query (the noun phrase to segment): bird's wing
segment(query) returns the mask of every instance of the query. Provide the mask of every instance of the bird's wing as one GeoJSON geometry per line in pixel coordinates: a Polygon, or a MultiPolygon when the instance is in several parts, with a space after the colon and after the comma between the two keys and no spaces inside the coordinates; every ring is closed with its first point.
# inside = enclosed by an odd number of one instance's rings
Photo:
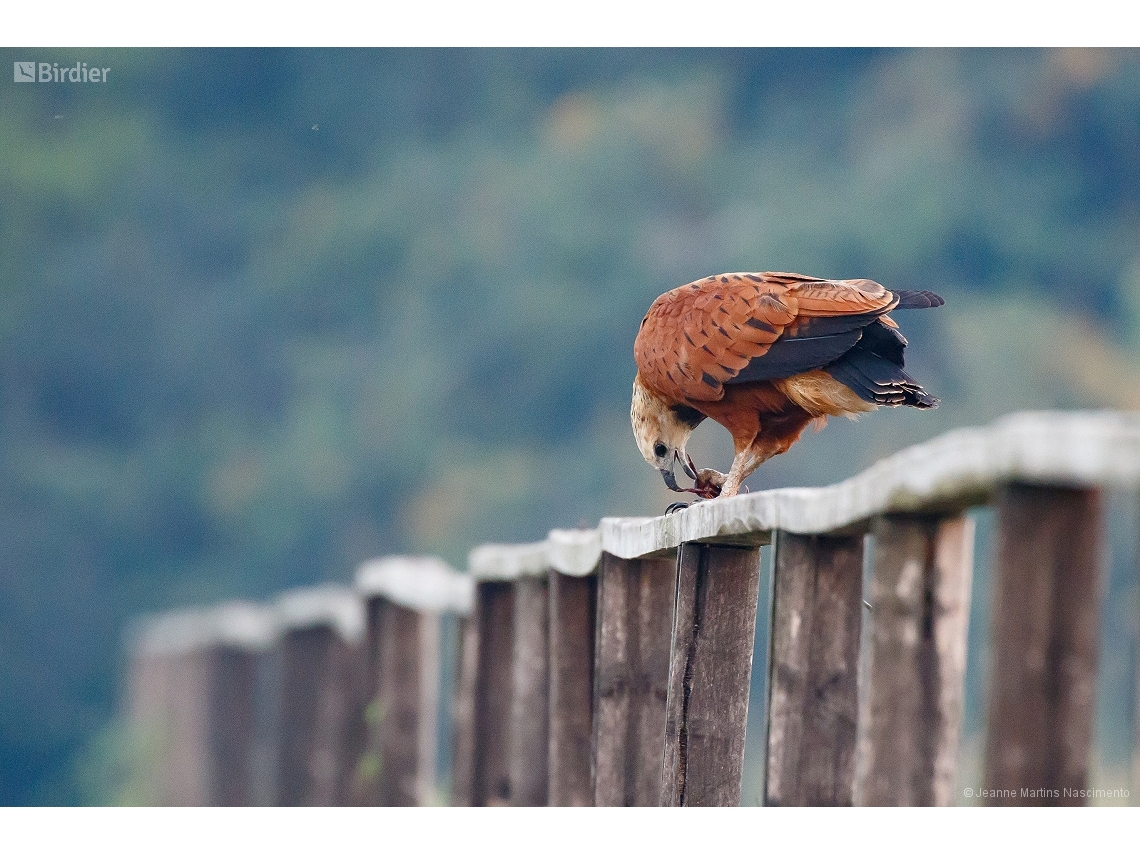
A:
{"type": "Polygon", "coordinates": [[[720,400],[726,383],[773,379],[828,364],[851,348],[859,339],[862,329],[897,304],[897,296],[871,280],[823,280],[790,273],[738,273],[716,276],[694,282],[661,295],[649,309],[635,343],[635,357],[642,381],[662,395],[680,402],[720,400]]]}

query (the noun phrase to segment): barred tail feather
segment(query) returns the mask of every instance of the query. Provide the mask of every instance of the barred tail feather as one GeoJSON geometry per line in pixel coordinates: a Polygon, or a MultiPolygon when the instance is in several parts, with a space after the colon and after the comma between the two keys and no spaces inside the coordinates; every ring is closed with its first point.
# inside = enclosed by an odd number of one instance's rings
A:
{"type": "Polygon", "coordinates": [[[938,307],[944,305],[944,299],[938,295],[928,290],[899,290],[894,292],[899,298],[899,302],[893,309],[917,309],[938,307]]]}
{"type": "Polygon", "coordinates": [[[842,359],[823,369],[857,394],[862,400],[882,406],[910,406],[918,408],[935,408],[939,403],[937,399],[927,394],[924,389],[899,366],[873,353],[856,348],[842,359]]]}

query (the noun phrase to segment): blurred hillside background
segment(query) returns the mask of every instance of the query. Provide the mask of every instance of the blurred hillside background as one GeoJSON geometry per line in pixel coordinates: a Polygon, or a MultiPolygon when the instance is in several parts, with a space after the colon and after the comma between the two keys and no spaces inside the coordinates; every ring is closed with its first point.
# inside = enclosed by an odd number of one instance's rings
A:
{"type": "MultiPolygon", "coordinates": [[[[712,272],[776,269],[934,290],[947,298],[944,309],[900,315],[913,373],[944,403],[936,412],[886,411],[810,435],[750,478],[751,489],[832,483],[909,444],[1020,409],[1140,407],[1140,51],[1060,50],[3,50],[2,70],[18,59],[111,67],[106,85],[0,84],[0,804],[79,804],[119,799],[113,773],[124,620],[138,613],[235,597],[262,598],[294,585],[349,579],[360,561],[391,552],[435,552],[460,567],[479,542],[540,540],[551,527],[593,526],[602,515],[658,514],[672,498],[635,450],[628,421],[633,335],[656,294],[712,272]]],[[[1097,742],[1105,766],[1126,762],[1135,688],[1137,591],[1129,556],[1138,514],[1130,503],[1117,504],[1097,742]]],[[[690,447],[699,464],[728,468],[729,435],[709,422],[690,447]]],[[[969,728],[977,729],[983,648],[972,642],[969,728]]],[[[989,595],[983,572],[974,583],[976,603],[989,595]]]]}

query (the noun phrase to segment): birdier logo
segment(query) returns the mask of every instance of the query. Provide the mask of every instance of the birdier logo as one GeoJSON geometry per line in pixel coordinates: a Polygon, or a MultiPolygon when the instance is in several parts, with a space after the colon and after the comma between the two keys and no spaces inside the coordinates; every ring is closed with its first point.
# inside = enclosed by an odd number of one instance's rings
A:
{"type": "Polygon", "coordinates": [[[110,67],[88,67],[87,62],[78,62],[71,66],[60,67],[58,63],[14,61],[14,82],[67,83],[106,83],[110,71],[110,67]]]}

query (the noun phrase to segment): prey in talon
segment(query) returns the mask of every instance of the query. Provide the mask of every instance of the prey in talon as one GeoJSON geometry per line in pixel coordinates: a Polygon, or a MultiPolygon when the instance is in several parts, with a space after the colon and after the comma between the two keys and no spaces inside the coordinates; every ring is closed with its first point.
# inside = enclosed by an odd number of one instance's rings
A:
{"type": "Polygon", "coordinates": [[[634,344],[636,370],[630,416],[637,445],[646,461],[659,470],[669,489],[708,499],[738,495],[744,480],[766,460],[789,449],[810,423],[822,428],[829,416],[854,417],[882,406],[936,407],[938,402],[903,370],[906,340],[889,314],[893,310],[930,308],[943,305],[943,299],[930,291],[890,290],[868,279],[830,280],[790,273],[726,273],[683,285],[657,297],[644,318],[634,344]],[[728,473],[697,468],[685,447],[690,434],[707,417],[727,427],[734,441],[734,460],[728,473]],[[677,463],[694,483],[689,488],[678,485],[674,469],[677,463]]]}
{"type": "MultiPolygon", "coordinates": [[[[655,458],[662,460],[668,459],[668,465],[657,466],[667,487],[675,492],[695,493],[699,498],[693,501],[714,498],[719,495],[725,478],[724,474],[712,469],[696,470],[691,457],[683,447],[673,449],[671,457],[666,454],[664,442],[657,441],[654,448],[655,458]],[[692,487],[682,487],[677,483],[674,468],[678,462],[683,470],[694,482],[692,487]]],[[[678,502],[670,505],[666,512],[687,507],[687,504],[678,502]]]]}

